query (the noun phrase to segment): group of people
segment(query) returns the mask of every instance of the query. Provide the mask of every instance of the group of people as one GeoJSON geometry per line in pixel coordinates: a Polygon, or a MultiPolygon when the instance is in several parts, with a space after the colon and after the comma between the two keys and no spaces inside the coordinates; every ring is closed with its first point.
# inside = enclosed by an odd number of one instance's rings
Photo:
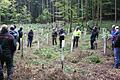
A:
{"type": "MultiPolygon", "coordinates": [[[[62,46],[62,40],[64,40],[65,36],[65,30],[62,29],[58,30],[55,28],[53,28],[52,37],[52,43],[53,45],[57,45],[57,36],[59,33],[60,47],[61,49],[62,46]]],[[[90,41],[91,49],[95,49],[97,46],[96,40],[98,39],[99,30],[98,29],[95,25],[94,27],[89,29],[91,29],[91,34],[90,41]]],[[[81,27],[77,26],[73,32],[73,48],[77,48],[78,46],[79,38],[80,38],[82,33],[79,28],[81,27]]]]}
{"type": "MultiPolygon", "coordinates": [[[[64,29],[62,28],[59,30],[58,30],[55,28],[53,28],[52,37],[52,43],[53,45],[57,45],[57,35],[59,35],[59,43],[60,41],[59,45],[61,49],[62,47],[62,42],[65,38],[66,33],[64,29]]],[[[81,31],[79,30],[79,26],[77,26],[73,33],[73,48],[77,48],[78,46],[79,38],[81,35],[81,31]]]]}
{"type": "Polygon", "coordinates": [[[64,29],[62,28],[59,30],[56,29],[58,28],[53,28],[52,37],[52,43],[53,45],[57,45],[57,37],[59,33],[59,36],[60,48],[62,48],[62,42],[65,38],[66,33],[64,29]]]}
{"type": "MultiPolygon", "coordinates": [[[[20,50],[21,46],[21,39],[23,36],[23,29],[21,26],[19,30],[17,30],[15,25],[11,25],[9,29],[7,25],[3,25],[1,26],[0,35],[0,80],[3,80],[4,78],[3,70],[4,66],[4,63],[6,63],[7,71],[7,80],[13,80],[13,60],[14,54],[17,48],[17,43],[19,43],[18,50],[20,50]]],[[[33,32],[31,29],[28,33],[28,45],[26,46],[30,47],[32,46],[32,42],[34,33],[33,32]]]]}
{"type": "Polygon", "coordinates": [[[113,66],[115,68],[120,68],[120,27],[118,26],[112,25],[111,35],[112,43],[112,49],[114,52],[114,60],[115,62],[113,66]]]}
{"type": "MultiPolygon", "coordinates": [[[[13,73],[13,59],[15,51],[16,51],[17,43],[18,41],[19,45],[18,50],[20,50],[21,44],[21,39],[23,36],[23,29],[21,26],[19,30],[17,30],[15,25],[10,26],[10,28],[9,30],[7,25],[3,25],[1,26],[2,28],[0,32],[0,80],[3,80],[4,79],[3,72],[4,63],[6,63],[7,71],[7,80],[14,80],[12,79],[13,73]]],[[[117,26],[113,25],[112,28],[111,34],[112,44],[112,48],[114,51],[114,56],[115,58],[114,57],[115,62],[114,66],[115,68],[119,68],[120,66],[120,30],[119,26],[117,26]]],[[[57,36],[59,35],[60,48],[62,48],[62,42],[65,38],[66,33],[64,29],[62,28],[59,30],[58,30],[55,28],[53,28],[52,37],[52,43],[53,45],[57,45],[57,36]]],[[[92,29],[91,27],[91,35],[90,39],[91,49],[95,49],[95,42],[98,37],[99,32],[96,26],[95,25],[92,29]]],[[[77,48],[78,46],[79,39],[81,35],[81,32],[78,25],[73,32],[73,48],[77,48]]],[[[31,47],[32,45],[33,37],[34,35],[33,30],[30,30],[28,33],[28,45],[26,46],[31,47]]]]}

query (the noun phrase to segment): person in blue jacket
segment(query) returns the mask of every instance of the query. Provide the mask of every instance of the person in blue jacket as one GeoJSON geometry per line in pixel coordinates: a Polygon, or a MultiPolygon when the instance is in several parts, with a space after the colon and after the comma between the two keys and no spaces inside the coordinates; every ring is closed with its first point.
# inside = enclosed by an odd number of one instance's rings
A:
{"type": "Polygon", "coordinates": [[[114,58],[115,62],[113,67],[116,68],[120,68],[120,30],[119,26],[116,26],[115,28],[116,32],[114,34],[114,44],[113,42],[114,46],[114,58]]]}
{"type": "Polygon", "coordinates": [[[114,50],[114,41],[113,37],[116,31],[115,30],[115,25],[112,25],[111,36],[112,46],[112,50],[114,50]]]}

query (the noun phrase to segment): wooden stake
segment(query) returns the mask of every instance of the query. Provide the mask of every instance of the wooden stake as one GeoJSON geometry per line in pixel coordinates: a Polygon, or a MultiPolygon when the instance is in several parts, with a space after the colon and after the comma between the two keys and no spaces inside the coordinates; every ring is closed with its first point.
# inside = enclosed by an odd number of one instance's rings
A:
{"type": "Polygon", "coordinates": [[[71,43],[71,53],[73,50],[73,42],[74,36],[72,36],[71,43]]]}
{"type": "Polygon", "coordinates": [[[104,52],[105,55],[107,50],[106,51],[107,47],[107,43],[106,36],[106,29],[104,28],[102,29],[103,35],[103,42],[104,46],[103,44],[104,48],[103,46],[104,52]]]}
{"type": "Polygon", "coordinates": [[[22,40],[22,50],[21,48],[22,51],[21,58],[23,58],[23,37],[22,40]]]}
{"type": "Polygon", "coordinates": [[[62,40],[62,49],[61,56],[61,60],[62,70],[64,67],[64,50],[65,44],[65,40],[62,40]]]}
{"type": "Polygon", "coordinates": [[[49,42],[49,34],[47,32],[47,45],[49,42]]]}

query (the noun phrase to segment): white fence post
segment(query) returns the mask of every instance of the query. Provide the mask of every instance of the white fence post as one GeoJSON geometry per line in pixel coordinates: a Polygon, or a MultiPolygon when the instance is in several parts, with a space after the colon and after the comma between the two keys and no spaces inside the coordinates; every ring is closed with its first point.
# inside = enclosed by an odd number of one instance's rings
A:
{"type": "Polygon", "coordinates": [[[72,36],[71,41],[71,53],[73,50],[73,42],[74,36],[72,36]]]}
{"type": "Polygon", "coordinates": [[[61,60],[62,70],[64,67],[64,50],[65,44],[65,40],[62,40],[62,51],[61,56],[61,60]]]}
{"type": "Polygon", "coordinates": [[[104,46],[103,44],[104,48],[103,46],[104,52],[105,55],[107,50],[105,49],[107,49],[107,45],[106,36],[106,28],[102,28],[103,35],[102,33],[103,38],[103,42],[104,46]]]}
{"type": "Polygon", "coordinates": [[[47,32],[47,45],[49,42],[49,34],[47,32]]]}

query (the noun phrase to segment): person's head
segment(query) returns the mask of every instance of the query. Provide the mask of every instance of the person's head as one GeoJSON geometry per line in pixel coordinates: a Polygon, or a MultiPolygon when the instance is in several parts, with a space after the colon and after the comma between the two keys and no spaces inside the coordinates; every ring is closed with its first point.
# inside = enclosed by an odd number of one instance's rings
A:
{"type": "Polygon", "coordinates": [[[63,31],[63,28],[59,29],[62,31],[63,31]]]}
{"type": "Polygon", "coordinates": [[[93,29],[97,29],[97,26],[94,26],[93,29]]]}
{"type": "Polygon", "coordinates": [[[13,31],[14,29],[15,28],[11,26],[10,29],[11,30],[13,31]]]}
{"type": "Polygon", "coordinates": [[[32,28],[30,31],[31,32],[33,32],[32,28]]]}
{"type": "Polygon", "coordinates": [[[14,25],[10,25],[10,30],[15,30],[14,25]]]}
{"type": "Polygon", "coordinates": [[[115,25],[112,25],[112,29],[115,29],[115,25]]]}
{"type": "Polygon", "coordinates": [[[5,25],[0,26],[2,27],[1,31],[1,35],[2,34],[8,33],[8,26],[4,24],[5,25]]]}
{"type": "Polygon", "coordinates": [[[116,26],[115,29],[117,31],[119,31],[120,30],[119,26],[116,26]]]}
{"type": "Polygon", "coordinates": [[[76,29],[77,32],[79,30],[79,26],[77,26],[76,29]]]}
{"type": "Polygon", "coordinates": [[[16,29],[16,25],[12,25],[14,26],[14,29],[16,29]]]}
{"type": "Polygon", "coordinates": [[[23,29],[21,26],[20,28],[21,32],[23,29]]]}
{"type": "Polygon", "coordinates": [[[55,31],[55,28],[53,28],[53,31],[55,31]]]}

